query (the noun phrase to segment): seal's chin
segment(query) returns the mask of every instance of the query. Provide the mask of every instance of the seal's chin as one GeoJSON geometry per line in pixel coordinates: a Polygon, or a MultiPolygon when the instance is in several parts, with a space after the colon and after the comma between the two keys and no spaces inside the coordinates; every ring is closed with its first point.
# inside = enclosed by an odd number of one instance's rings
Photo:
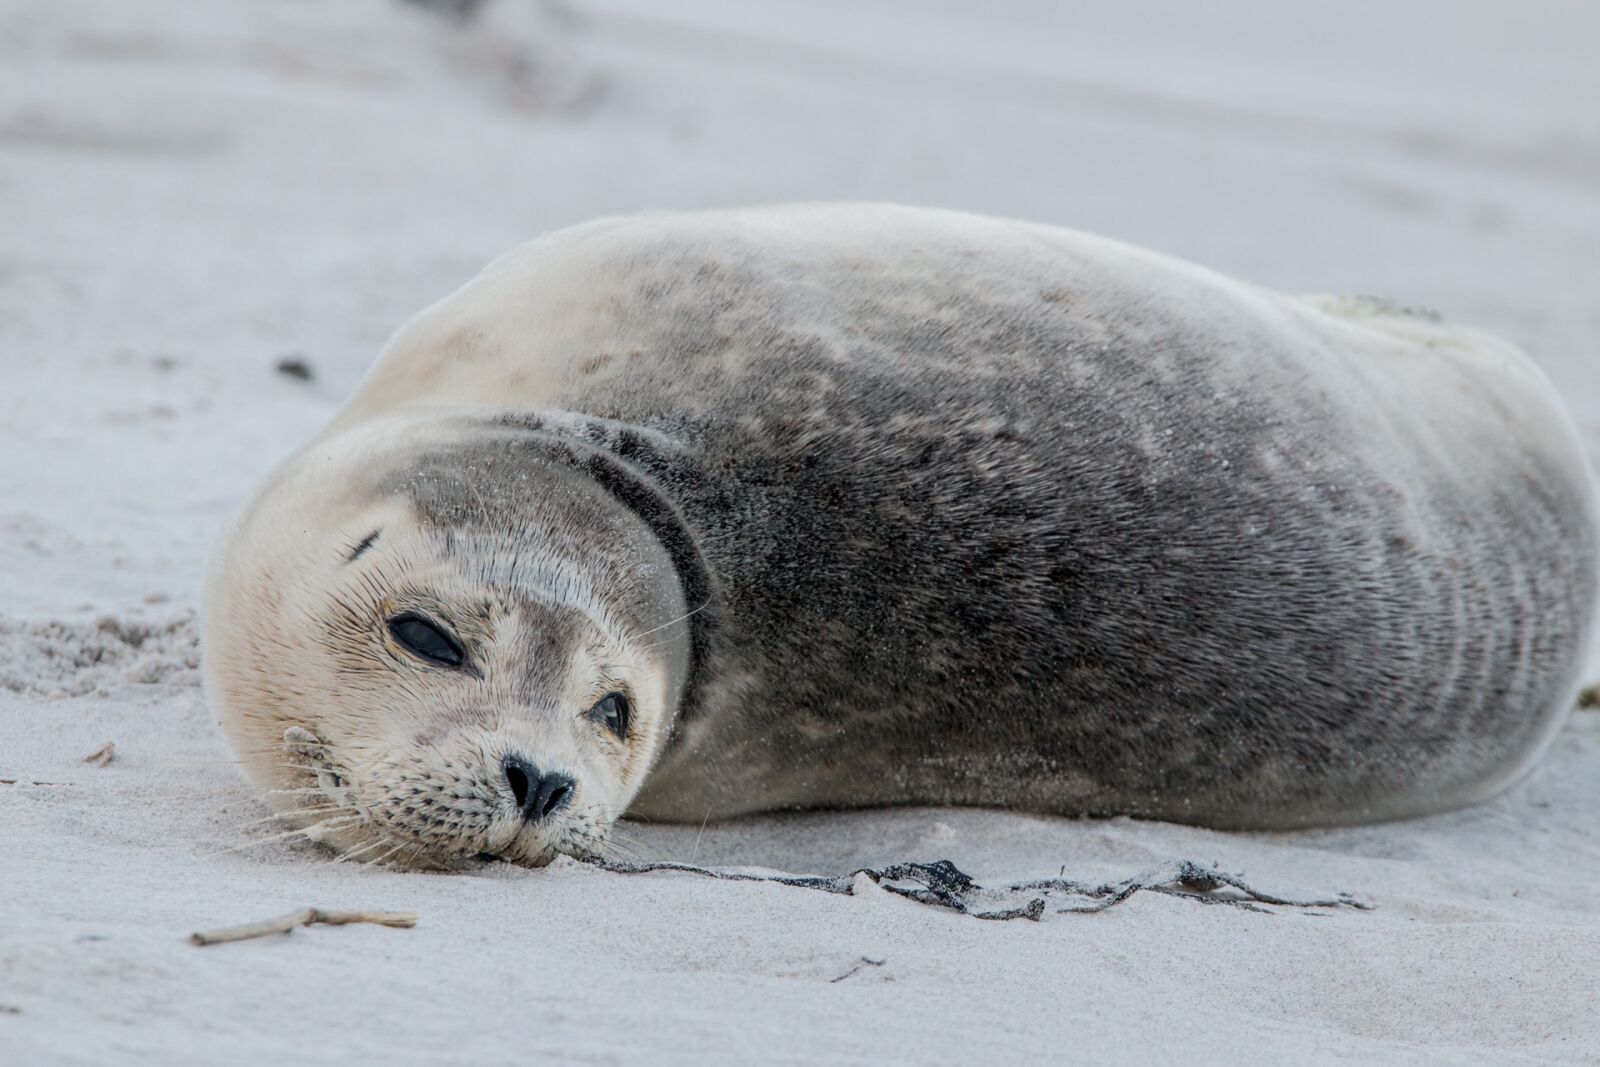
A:
{"type": "Polygon", "coordinates": [[[543,867],[568,850],[563,848],[563,838],[558,827],[553,827],[545,832],[536,832],[534,828],[516,819],[505,819],[506,826],[497,828],[487,835],[488,847],[474,854],[473,859],[508,863],[528,867],[543,867]]]}

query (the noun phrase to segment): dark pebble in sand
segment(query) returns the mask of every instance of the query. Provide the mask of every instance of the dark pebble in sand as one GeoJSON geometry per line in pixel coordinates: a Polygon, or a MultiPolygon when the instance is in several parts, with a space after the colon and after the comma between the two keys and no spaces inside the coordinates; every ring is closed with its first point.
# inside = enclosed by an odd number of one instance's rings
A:
{"type": "Polygon", "coordinates": [[[296,354],[281,356],[275,363],[275,370],[280,374],[303,381],[311,381],[315,375],[308,359],[302,355],[296,354]]]}

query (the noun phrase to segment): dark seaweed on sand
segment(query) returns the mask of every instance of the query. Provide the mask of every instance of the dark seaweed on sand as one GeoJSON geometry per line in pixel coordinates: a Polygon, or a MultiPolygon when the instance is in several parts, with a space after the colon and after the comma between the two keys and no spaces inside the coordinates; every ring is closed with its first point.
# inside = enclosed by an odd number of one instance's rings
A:
{"type": "Polygon", "coordinates": [[[1180,897],[1204,904],[1221,904],[1265,913],[1267,906],[1303,909],[1349,908],[1368,911],[1369,907],[1344,892],[1323,900],[1296,900],[1263,893],[1236,876],[1190,861],[1178,861],[1147,874],[1112,883],[1091,884],[1060,877],[1018,882],[995,888],[984,888],[948,860],[898,863],[879,868],[863,868],[842,876],[810,876],[760,873],[709,868],[674,862],[624,862],[589,860],[590,864],[615,873],[677,872],[722,880],[772,883],[853,896],[857,876],[865,876],[882,889],[922,904],[988,920],[1039,919],[1056,895],[1082,899],[1055,909],[1058,913],[1100,912],[1122,903],[1141,891],[1180,897]]]}

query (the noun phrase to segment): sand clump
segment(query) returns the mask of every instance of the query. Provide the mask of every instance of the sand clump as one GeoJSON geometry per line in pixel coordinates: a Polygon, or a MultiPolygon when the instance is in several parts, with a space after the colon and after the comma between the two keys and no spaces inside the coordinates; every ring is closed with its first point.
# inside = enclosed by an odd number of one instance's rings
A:
{"type": "Polygon", "coordinates": [[[0,690],[19,694],[54,698],[90,695],[128,684],[157,684],[194,687],[200,684],[198,630],[194,611],[184,611],[161,620],[148,621],[105,615],[83,622],[52,620],[31,622],[0,619],[0,690]]]}

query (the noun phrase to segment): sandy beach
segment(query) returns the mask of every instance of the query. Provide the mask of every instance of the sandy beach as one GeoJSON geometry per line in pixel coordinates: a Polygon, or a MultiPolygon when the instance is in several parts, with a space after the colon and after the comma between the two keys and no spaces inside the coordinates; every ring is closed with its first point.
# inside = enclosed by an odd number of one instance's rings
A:
{"type": "Polygon", "coordinates": [[[788,200],[883,199],[1036,219],[1149,246],[1287,291],[1380,294],[1504,335],[1531,353],[1569,402],[1593,456],[1600,445],[1600,8],[1560,3],[1187,4],[1173,0],[1075,7],[1030,0],[960,3],[578,0],[562,9],[498,0],[469,27],[393,1],[184,0],[0,2],[0,899],[0,1064],[1011,1063],[1579,1064],[1600,1061],[1600,711],[1577,711],[1532,775],[1489,804],[1420,821],[1289,834],[1231,834],[1151,822],[1068,820],[964,809],[794,815],[699,826],[621,825],[631,855],[731,870],[846,876],[858,868],[947,859],[986,887],[1051,876],[1107,884],[1192,861],[1287,899],[1352,898],[1368,907],[1227,906],[1150,891],[1092,915],[1061,912],[1082,899],[1048,893],[1038,920],[989,921],[904,898],[858,875],[849,894],[668,872],[620,874],[564,859],[547,868],[422,875],[347,863],[279,832],[232,762],[201,691],[195,617],[205,556],[225,522],[270,469],[330,418],[395,327],[522,239],[603,214],[788,200]],[[331,925],[202,949],[188,935],[309,907],[417,912],[415,929],[331,925]]]}

